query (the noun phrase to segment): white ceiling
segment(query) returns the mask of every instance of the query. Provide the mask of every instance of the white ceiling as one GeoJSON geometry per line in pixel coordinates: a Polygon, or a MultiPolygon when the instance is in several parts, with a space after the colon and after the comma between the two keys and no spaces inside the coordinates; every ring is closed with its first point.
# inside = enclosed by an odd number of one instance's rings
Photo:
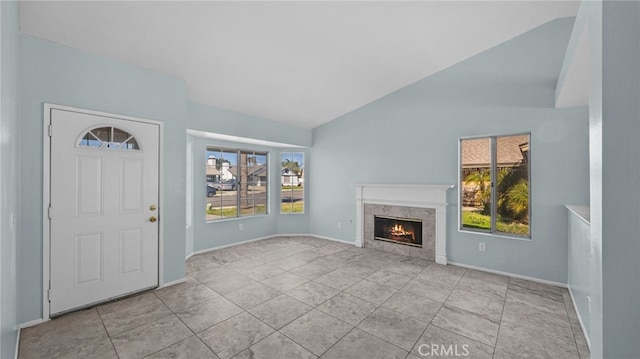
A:
{"type": "Polygon", "coordinates": [[[403,87],[554,19],[576,15],[579,1],[448,1],[333,2],[289,1],[282,2],[146,1],[69,1],[20,1],[21,32],[180,78],[186,81],[189,100],[308,128],[314,128],[403,87]]]}

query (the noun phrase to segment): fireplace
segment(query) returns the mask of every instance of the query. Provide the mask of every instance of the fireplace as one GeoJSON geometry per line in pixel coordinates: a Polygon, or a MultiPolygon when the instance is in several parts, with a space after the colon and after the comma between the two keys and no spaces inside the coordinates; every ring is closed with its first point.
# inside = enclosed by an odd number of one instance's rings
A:
{"type": "Polygon", "coordinates": [[[388,241],[411,246],[422,247],[422,220],[416,219],[393,217],[374,216],[374,238],[378,240],[388,241]]]}
{"type": "MultiPolygon", "coordinates": [[[[420,258],[430,261],[435,261],[440,264],[447,264],[446,245],[447,191],[455,186],[451,185],[396,184],[356,184],[356,246],[369,248],[407,256],[420,258]],[[413,230],[420,234],[421,245],[405,245],[401,241],[377,240],[375,232],[375,217],[380,217],[396,219],[416,219],[421,222],[421,230],[413,230]]],[[[409,232],[403,224],[403,230],[395,233],[409,232]]],[[[400,237],[405,240],[409,238],[405,235],[400,237]]]]}

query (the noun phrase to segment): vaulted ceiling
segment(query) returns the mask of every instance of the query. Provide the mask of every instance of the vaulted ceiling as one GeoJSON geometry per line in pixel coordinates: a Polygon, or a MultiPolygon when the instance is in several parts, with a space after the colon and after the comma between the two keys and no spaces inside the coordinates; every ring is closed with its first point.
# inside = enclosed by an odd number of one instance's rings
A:
{"type": "Polygon", "coordinates": [[[308,128],[313,128],[554,19],[576,15],[579,1],[447,1],[334,2],[290,1],[280,2],[202,1],[20,1],[20,30],[27,34],[183,79],[187,84],[188,98],[192,101],[308,128]]]}

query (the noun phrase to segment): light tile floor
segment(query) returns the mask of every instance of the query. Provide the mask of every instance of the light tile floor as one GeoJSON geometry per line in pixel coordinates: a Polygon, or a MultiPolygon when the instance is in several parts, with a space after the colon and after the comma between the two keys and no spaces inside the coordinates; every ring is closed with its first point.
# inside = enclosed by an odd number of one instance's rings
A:
{"type": "Polygon", "coordinates": [[[443,266],[418,259],[309,237],[284,237],[259,241],[197,255],[187,261],[188,278],[186,282],[67,315],[22,331],[19,352],[19,358],[269,358],[398,358],[455,357],[504,359],[523,358],[588,358],[589,353],[567,290],[543,284],[451,266],[443,266]]]}

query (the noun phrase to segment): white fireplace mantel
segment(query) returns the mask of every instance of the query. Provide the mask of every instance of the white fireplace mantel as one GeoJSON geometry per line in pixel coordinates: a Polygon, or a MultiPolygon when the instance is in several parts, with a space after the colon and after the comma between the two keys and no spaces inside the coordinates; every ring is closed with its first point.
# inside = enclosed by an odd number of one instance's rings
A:
{"type": "Polygon", "coordinates": [[[436,228],[435,261],[440,264],[447,264],[446,245],[446,237],[447,191],[455,186],[453,185],[398,184],[356,184],[356,246],[361,247],[364,245],[364,218],[363,220],[364,206],[365,203],[388,205],[427,208],[432,208],[436,210],[436,228]]]}

